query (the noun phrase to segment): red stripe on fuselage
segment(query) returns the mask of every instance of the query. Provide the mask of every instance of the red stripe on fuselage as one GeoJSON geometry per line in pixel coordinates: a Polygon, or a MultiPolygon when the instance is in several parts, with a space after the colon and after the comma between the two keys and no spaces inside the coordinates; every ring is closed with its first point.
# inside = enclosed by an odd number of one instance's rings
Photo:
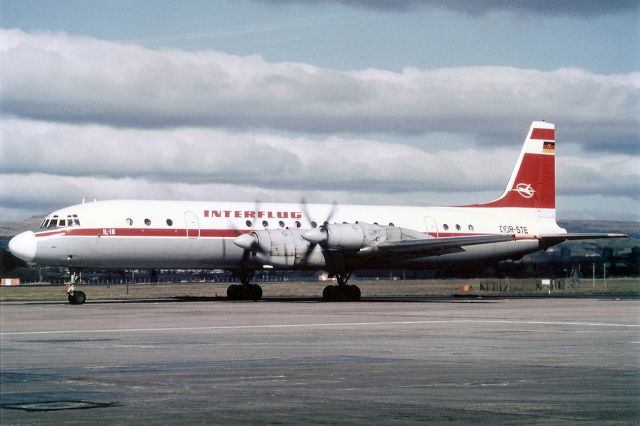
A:
{"type": "Polygon", "coordinates": [[[198,234],[198,229],[173,229],[151,228],[70,228],[49,232],[35,233],[35,237],[46,237],[58,235],[70,236],[119,237],[180,237],[187,238],[187,231],[191,237],[236,237],[244,233],[251,232],[229,229],[200,229],[198,234]]]}
{"type": "MultiPolygon", "coordinates": [[[[39,232],[34,235],[38,237],[63,236],[81,237],[178,237],[187,238],[187,229],[136,228],[69,228],[52,231],[39,232]]],[[[244,231],[229,229],[200,229],[199,237],[204,238],[232,238],[252,231],[244,231]]],[[[455,237],[470,236],[491,235],[485,234],[461,232],[433,232],[424,234],[434,237],[455,237]]],[[[197,237],[197,230],[191,229],[189,231],[191,237],[197,237]]]]}

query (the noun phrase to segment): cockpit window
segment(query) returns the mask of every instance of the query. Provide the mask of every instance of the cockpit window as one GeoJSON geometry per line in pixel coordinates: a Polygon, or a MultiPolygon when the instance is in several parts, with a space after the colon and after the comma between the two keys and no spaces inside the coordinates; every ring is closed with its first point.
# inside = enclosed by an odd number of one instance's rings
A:
{"type": "Polygon", "coordinates": [[[78,216],[74,214],[75,215],[67,215],[66,218],[61,218],[57,215],[50,216],[45,218],[40,225],[40,228],[44,229],[64,227],[80,226],[80,222],[78,216]]]}
{"type": "Polygon", "coordinates": [[[56,215],[51,218],[47,227],[48,228],[54,228],[58,226],[58,216],[56,215]]]}

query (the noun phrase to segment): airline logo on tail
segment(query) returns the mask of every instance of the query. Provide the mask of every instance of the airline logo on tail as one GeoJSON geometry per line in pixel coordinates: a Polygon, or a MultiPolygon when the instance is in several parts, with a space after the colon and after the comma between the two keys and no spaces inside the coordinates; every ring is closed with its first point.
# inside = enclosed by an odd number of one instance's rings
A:
{"type": "Polygon", "coordinates": [[[528,199],[533,197],[535,193],[535,190],[533,189],[531,184],[520,183],[513,189],[523,197],[528,199]]]}

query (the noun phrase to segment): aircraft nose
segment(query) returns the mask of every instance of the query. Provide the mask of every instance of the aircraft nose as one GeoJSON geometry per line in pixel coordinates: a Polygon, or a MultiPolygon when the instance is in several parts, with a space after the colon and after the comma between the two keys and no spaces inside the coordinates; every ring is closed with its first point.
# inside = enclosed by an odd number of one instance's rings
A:
{"type": "Polygon", "coordinates": [[[35,257],[37,245],[36,244],[35,234],[31,231],[27,231],[17,235],[10,240],[8,246],[10,252],[17,257],[27,262],[31,261],[35,257]]]}

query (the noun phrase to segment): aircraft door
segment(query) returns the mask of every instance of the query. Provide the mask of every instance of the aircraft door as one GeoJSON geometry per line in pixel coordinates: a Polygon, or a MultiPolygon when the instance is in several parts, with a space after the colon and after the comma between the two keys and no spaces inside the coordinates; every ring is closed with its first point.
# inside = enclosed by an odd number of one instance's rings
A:
{"type": "Polygon", "coordinates": [[[438,230],[437,223],[434,218],[433,218],[429,216],[425,216],[424,219],[425,223],[426,231],[430,236],[438,237],[438,230]]]}
{"type": "Polygon", "coordinates": [[[185,217],[186,231],[187,237],[191,239],[195,239],[199,238],[200,234],[200,230],[198,218],[194,212],[190,211],[186,211],[184,215],[185,217]]]}

